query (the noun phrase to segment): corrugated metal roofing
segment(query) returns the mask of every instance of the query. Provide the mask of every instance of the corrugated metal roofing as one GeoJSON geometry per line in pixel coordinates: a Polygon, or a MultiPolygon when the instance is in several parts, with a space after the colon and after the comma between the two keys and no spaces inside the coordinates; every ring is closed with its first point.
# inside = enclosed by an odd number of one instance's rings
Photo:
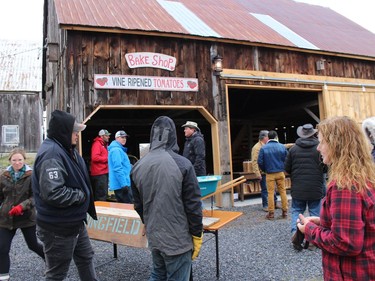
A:
{"type": "Polygon", "coordinates": [[[252,13],[251,14],[263,23],[265,24],[274,30],[300,48],[313,49],[320,49],[310,42],[294,32],[284,25],[271,17],[267,15],[264,15],[252,13]]]}
{"type": "Polygon", "coordinates": [[[287,0],[154,0],[108,0],[104,1],[96,0],[55,0],[58,21],[62,28],[72,26],[77,26],[97,28],[120,29],[134,31],[172,33],[176,34],[218,38],[284,46],[289,47],[312,49],[319,49],[323,51],[353,55],[375,57],[375,34],[328,8],[287,0]],[[278,26],[266,23],[255,16],[256,14],[268,19],[269,23],[277,23],[278,26]],[[295,36],[287,36],[282,30],[287,31],[295,36]]]}
{"type": "Polygon", "coordinates": [[[217,37],[222,37],[213,30],[185,6],[181,3],[170,1],[158,0],[158,3],[178,22],[190,33],[202,36],[217,37]]]}
{"type": "Polygon", "coordinates": [[[37,92],[41,92],[42,88],[42,45],[35,42],[25,41],[20,41],[0,40],[0,91],[14,91],[37,92]]]}

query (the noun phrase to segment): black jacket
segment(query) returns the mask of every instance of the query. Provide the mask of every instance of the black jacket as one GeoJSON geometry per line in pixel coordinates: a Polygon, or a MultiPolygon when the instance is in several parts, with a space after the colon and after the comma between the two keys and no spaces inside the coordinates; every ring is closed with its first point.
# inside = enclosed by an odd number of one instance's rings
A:
{"type": "Polygon", "coordinates": [[[203,136],[200,131],[196,131],[193,135],[187,138],[186,139],[184,146],[183,152],[183,156],[189,159],[193,165],[195,170],[196,176],[205,176],[206,174],[206,164],[205,159],[206,155],[205,150],[205,142],[203,136]]]}
{"type": "Polygon", "coordinates": [[[200,188],[192,165],[189,160],[177,153],[178,149],[175,124],[170,118],[163,116],[156,119],[151,129],[150,147],[150,151],[134,165],[131,174],[135,209],[142,219],[146,227],[147,238],[151,249],[157,249],[168,255],[176,255],[184,253],[193,248],[192,239],[192,235],[200,236],[203,230],[202,217],[202,209],[200,188]]]}
{"type": "Polygon", "coordinates": [[[326,172],[326,166],[322,163],[320,153],[317,151],[318,141],[315,137],[305,138],[298,138],[294,146],[290,148],[285,161],[285,171],[291,175],[291,195],[293,199],[304,200],[318,200],[324,197],[325,183],[323,173],[326,172]]]}
{"type": "Polygon", "coordinates": [[[49,125],[48,134],[48,138],[44,140],[37,154],[34,164],[34,170],[32,178],[32,184],[37,212],[37,223],[50,230],[68,233],[74,233],[84,220],[86,220],[87,212],[96,220],[96,214],[91,186],[87,169],[83,159],[72,145],[71,140],[75,118],[70,114],[59,110],[55,110],[52,115],[49,125]]]}

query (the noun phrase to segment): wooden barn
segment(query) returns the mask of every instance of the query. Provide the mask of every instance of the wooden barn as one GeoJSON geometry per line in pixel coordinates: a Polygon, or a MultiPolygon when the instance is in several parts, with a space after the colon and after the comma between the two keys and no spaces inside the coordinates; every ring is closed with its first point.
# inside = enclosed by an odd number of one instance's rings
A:
{"type": "Polygon", "coordinates": [[[1,128],[0,135],[0,153],[7,153],[14,147],[18,146],[24,148],[27,153],[34,153],[38,150],[42,140],[43,134],[43,108],[41,91],[42,85],[42,46],[40,42],[36,42],[19,40],[0,40],[0,124],[1,128]]]}
{"type": "Polygon", "coordinates": [[[208,173],[224,175],[224,181],[232,179],[234,172],[242,171],[242,162],[250,157],[250,151],[261,129],[277,129],[281,143],[295,142],[296,128],[305,123],[317,124],[321,119],[336,115],[350,115],[360,123],[365,118],[375,114],[375,35],[348,19],[327,8],[286,0],[146,0],[129,1],[115,0],[45,0],[44,38],[46,45],[43,57],[43,94],[49,114],[54,108],[69,111],[87,124],[87,129],[82,133],[81,152],[88,160],[92,140],[102,127],[113,133],[123,128],[130,136],[127,145],[131,154],[138,158],[140,145],[149,142],[150,127],[157,116],[167,115],[175,121],[179,135],[179,146],[183,147],[184,139],[182,125],[188,120],[197,122],[206,140],[208,173]]]}

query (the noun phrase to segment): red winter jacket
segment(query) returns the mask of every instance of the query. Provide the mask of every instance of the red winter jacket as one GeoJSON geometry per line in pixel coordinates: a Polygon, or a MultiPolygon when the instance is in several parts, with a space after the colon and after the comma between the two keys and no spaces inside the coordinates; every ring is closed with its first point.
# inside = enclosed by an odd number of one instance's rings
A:
{"type": "Polygon", "coordinates": [[[99,136],[97,136],[94,140],[92,145],[91,152],[91,167],[90,165],[91,175],[94,176],[108,174],[108,151],[107,149],[108,143],[105,143],[103,139],[99,136]]]}

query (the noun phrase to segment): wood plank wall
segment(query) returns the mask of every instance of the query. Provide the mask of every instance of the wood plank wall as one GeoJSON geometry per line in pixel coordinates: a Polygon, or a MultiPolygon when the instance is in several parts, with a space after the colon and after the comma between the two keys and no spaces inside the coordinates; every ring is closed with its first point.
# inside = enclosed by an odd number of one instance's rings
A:
{"type": "MultiPolygon", "coordinates": [[[[219,87],[221,98],[214,101],[212,91],[212,64],[210,56],[211,42],[136,35],[107,34],[99,33],[86,33],[68,30],[67,47],[65,59],[67,67],[65,81],[54,81],[58,84],[64,83],[63,88],[64,102],[72,107],[72,112],[84,112],[83,117],[88,116],[99,104],[112,105],[122,104],[155,105],[202,105],[219,120],[223,117],[214,115],[215,102],[222,104],[225,100],[223,93],[226,83],[234,83],[248,85],[255,85],[260,82],[249,81],[225,80],[219,87]],[[199,92],[171,92],[136,90],[97,90],[93,88],[93,77],[95,73],[134,75],[184,77],[199,78],[199,92]],[[131,52],[153,52],[166,54],[176,57],[177,61],[176,69],[172,72],[165,70],[150,68],[142,68],[132,69],[127,66],[124,55],[131,52]]],[[[374,62],[314,54],[241,45],[215,43],[219,54],[223,56],[223,68],[296,74],[343,77],[348,78],[375,79],[374,68],[374,62]],[[316,70],[316,60],[325,59],[325,70],[316,70]]],[[[283,83],[267,83],[276,87],[283,83]]],[[[310,89],[313,85],[299,85],[310,89]]],[[[61,67],[58,71],[65,71],[61,67]]]]}

